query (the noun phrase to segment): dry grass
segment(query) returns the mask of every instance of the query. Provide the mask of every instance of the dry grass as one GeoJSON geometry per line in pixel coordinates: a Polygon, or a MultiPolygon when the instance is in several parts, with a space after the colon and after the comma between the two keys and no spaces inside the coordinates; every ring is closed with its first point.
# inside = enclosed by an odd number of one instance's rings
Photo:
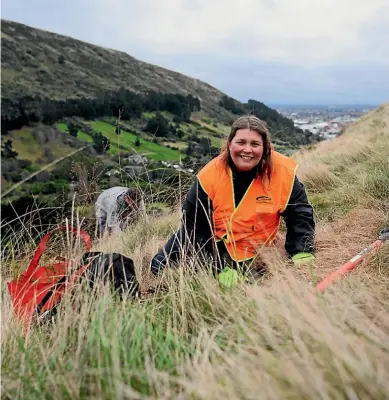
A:
{"type": "MultiPolygon", "coordinates": [[[[379,229],[388,224],[389,174],[389,136],[388,127],[389,105],[360,120],[342,137],[296,155],[301,166],[300,173],[317,211],[317,261],[313,268],[295,267],[287,261],[282,248],[266,251],[261,255],[269,266],[269,277],[251,285],[240,283],[230,291],[221,288],[204,267],[205,262],[199,257],[181,268],[167,270],[161,281],[151,281],[146,273],[152,256],[179,225],[179,212],[163,218],[150,217],[131,229],[94,246],[96,250],[121,253],[134,259],[144,288],[162,283],[163,290],[148,298],[119,301],[104,287],[97,288],[97,293],[87,294],[83,287],[76,288],[81,292],[64,300],[57,322],[49,326],[35,327],[25,338],[13,318],[3,281],[2,302],[2,398],[29,399],[40,398],[157,399],[389,399],[389,249],[387,244],[376,254],[367,258],[353,273],[320,295],[309,281],[316,281],[335,269],[376,239],[379,229]]],[[[5,258],[2,273],[9,273],[15,265],[5,258]]]]}

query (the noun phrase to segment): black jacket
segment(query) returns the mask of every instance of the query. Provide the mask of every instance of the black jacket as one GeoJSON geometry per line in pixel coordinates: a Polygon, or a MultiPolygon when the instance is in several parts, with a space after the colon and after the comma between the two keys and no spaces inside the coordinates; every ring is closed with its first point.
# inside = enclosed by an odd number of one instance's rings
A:
{"type": "MultiPolygon", "coordinates": [[[[191,251],[203,250],[210,255],[214,254],[213,250],[212,209],[212,202],[196,179],[188,193],[183,205],[183,221],[180,228],[168,241],[165,245],[153,258],[151,264],[151,269],[154,274],[158,274],[165,266],[168,260],[175,262],[179,259],[184,248],[189,255],[191,251]]],[[[285,245],[285,249],[291,257],[300,252],[314,253],[314,237],[315,225],[313,209],[308,201],[304,186],[296,176],[294,182],[292,192],[287,207],[281,215],[284,218],[287,230],[285,245]]],[[[239,172],[232,167],[234,191],[236,206],[241,200],[255,176],[257,171],[239,172]]],[[[220,254],[227,253],[224,244],[221,240],[216,246],[220,254]]],[[[223,265],[217,264],[219,270],[223,265]]]]}

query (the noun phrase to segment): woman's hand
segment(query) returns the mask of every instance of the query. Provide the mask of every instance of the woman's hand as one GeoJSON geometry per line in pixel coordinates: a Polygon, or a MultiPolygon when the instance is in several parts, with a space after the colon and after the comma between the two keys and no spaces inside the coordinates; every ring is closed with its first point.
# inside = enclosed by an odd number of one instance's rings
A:
{"type": "Polygon", "coordinates": [[[222,285],[222,286],[230,288],[231,287],[235,286],[238,282],[239,278],[238,271],[232,268],[226,267],[218,274],[217,278],[218,280],[222,285]]]}
{"type": "Polygon", "coordinates": [[[310,253],[301,252],[296,254],[292,257],[292,259],[293,263],[299,265],[311,264],[311,263],[315,262],[316,259],[314,255],[310,253]]]}

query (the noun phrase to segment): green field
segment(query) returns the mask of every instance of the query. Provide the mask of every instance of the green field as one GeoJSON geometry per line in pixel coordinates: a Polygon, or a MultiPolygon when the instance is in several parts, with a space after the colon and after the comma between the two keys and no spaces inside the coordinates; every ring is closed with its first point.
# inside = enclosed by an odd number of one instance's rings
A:
{"type": "Polygon", "coordinates": [[[133,151],[146,156],[154,160],[161,161],[176,161],[180,159],[181,153],[175,150],[167,148],[156,143],[139,138],[140,142],[140,146],[136,147],[135,143],[137,136],[129,131],[121,130],[121,134],[117,135],[115,132],[115,127],[108,123],[100,121],[89,121],[87,122],[95,131],[100,132],[110,140],[111,146],[109,153],[114,154],[118,154],[120,149],[127,151],[133,151]]]}
{"type": "Polygon", "coordinates": [[[41,146],[37,142],[33,136],[30,128],[22,128],[24,129],[16,130],[11,132],[12,144],[14,149],[18,154],[18,158],[24,160],[28,160],[34,163],[38,159],[43,156],[43,150],[41,146]]]}
{"type": "Polygon", "coordinates": [[[24,128],[19,130],[15,130],[10,133],[14,150],[18,153],[17,158],[21,160],[28,160],[35,164],[41,165],[48,163],[47,158],[45,155],[45,149],[49,148],[52,157],[59,158],[71,153],[75,149],[60,142],[51,142],[49,147],[47,144],[43,145],[39,144],[35,138],[31,128],[24,128]]]}
{"type": "MultiPolygon", "coordinates": [[[[114,126],[106,122],[100,121],[88,121],[87,123],[95,132],[100,132],[109,139],[111,145],[108,153],[111,155],[117,155],[123,152],[135,152],[143,155],[150,159],[158,161],[176,161],[180,160],[181,154],[180,152],[139,137],[140,142],[140,146],[135,146],[137,136],[129,131],[121,129],[121,135],[116,135],[114,126]]],[[[18,158],[28,160],[34,163],[43,158],[44,148],[38,143],[33,135],[31,128],[25,128],[11,132],[11,136],[14,148],[18,153],[18,158]]],[[[63,144],[56,146],[53,142],[50,146],[51,153],[56,157],[60,157],[72,151],[72,148],[63,144]]],[[[78,140],[88,143],[93,143],[93,137],[84,131],[79,130],[77,136],[78,140]]],[[[67,124],[63,122],[59,122],[54,125],[58,131],[67,134],[67,124]]]]}
{"type": "MultiPolygon", "coordinates": [[[[82,141],[89,143],[92,143],[93,141],[92,137],[88,134],[85,132],[81,130],[79,130],[77,134],[77,138],[82,141]]],[[[63,123],[58,123],[57,122],[56,127],[60,132],[67,133],[67,124],[63,123]]]]}

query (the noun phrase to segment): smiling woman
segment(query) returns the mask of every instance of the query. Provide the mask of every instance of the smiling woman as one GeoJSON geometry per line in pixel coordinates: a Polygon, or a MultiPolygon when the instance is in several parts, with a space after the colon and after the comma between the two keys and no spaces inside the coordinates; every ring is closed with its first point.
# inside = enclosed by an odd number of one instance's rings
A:
{"type": "MultiPolygon", "coordinates": [[[[285,249],[294,262],[299,264],[314,261],[314,234],[315,226],[312,207],[308,202],[304,187],[296,176],[297,164],[291,159],[275,151],[271,145],[269,131],[266,124],[255,116],[241,116],[233,123],[226,145],[221,154],[200,170],[194,183],[190,189],[183,206],[184,221],[181,227],[169,240],[151,262],[151,271],[157,275],[165,266],[168,260],[177,262],[181,254],[192,254],[201,248],[212,258],[215,269],[219,272],[226,268],[247,270],[258,264],[257,256],[263,246],[272,246],[277,236],[281,217],[285,220],[287,231],[285,245],[285,249]]],[[[217,276],[224,277],[224,272],[217,276]]]]}

